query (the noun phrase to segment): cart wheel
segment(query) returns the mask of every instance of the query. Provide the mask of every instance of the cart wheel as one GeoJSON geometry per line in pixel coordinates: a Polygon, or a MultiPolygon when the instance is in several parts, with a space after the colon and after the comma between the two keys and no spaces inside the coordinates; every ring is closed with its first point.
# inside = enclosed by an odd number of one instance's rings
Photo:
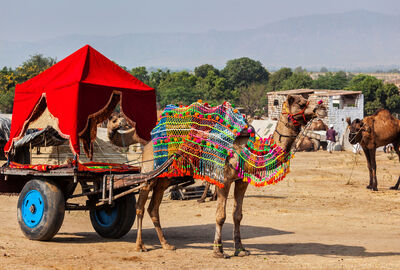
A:
{"type": "Polygon", "coordinates": [[[22,231],[26,237],[32,240],[39,240],[44,241],[52,239],[54,235],[58,232],[63,222],[65,210],[65,202],[63,193],[58,186],[53,183],[46,180],[38,179],[34,179],[27,182],[23,188],[19,196],[17,210],[17,214],[18,222],[22,231]]]}
{"type": "Polygon", "coordinates": [[[115,200],[112,206],[107,205],[96,209],[90,210],[90,217],[92,225],[96,232],[101,236],[105,238],[119,238],[123,236],[129,232],[135,220],[136,214],[136,200],[134,194],[129,194],[119,199],[115,200]]]}

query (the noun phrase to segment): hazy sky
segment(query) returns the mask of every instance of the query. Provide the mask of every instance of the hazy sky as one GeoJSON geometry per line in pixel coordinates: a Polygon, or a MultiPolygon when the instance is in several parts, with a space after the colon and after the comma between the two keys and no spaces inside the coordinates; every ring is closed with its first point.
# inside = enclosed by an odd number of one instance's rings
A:
{"type": "Polygon", "coordinates": [[[211,30],[238,30],[260,26],[270,22],[290,17],[322,13],[332,13],[343,12],[358,9],[364,9],[389,14],[400,14],[400,0],[264,0],[144,0],[140,1],[134,0],[0,0],[0,40],[22,40],[31,41],[72,34],[107,35],[117,35],[125,33],[150,32],[203,32],[211,30]]]}

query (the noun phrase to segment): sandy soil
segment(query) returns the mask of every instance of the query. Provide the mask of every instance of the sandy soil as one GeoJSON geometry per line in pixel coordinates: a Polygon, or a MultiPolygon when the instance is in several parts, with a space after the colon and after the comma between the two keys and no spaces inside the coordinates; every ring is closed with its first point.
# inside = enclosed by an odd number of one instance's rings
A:
{"type": "MultiPolygon", "coordinates": [[[[135,252],[135,243],[136,232],[134,228],[124,238],[114,241],[100,238],[91,227],[88,212],[71,212],[66,214],[62,228],[51,242],[40,242],[27,240],[21,233],[17,223],[16,214],[17,197],[0,196],[0,269],[227,269],[398,269],[400,264],[400,204],[400,191],[388,190],[396,181],[400,171],[398,160],[385,153],[378,153],[378,170],[379,192],[373,192],[366,189],[368,174],[363,156],[344,152],[331,154],[324,152],[316,153],[297,153],[292,165],[292,171],[287,179],[280,184],[262,189],[250,188],[245,199],[242,226],[243,244],[252,252],[251,256],[243,258],[215,259],[211,256],[215,217],[215,201],[199,204],[195,201],[172,201],[165,199],[161,207],[161,219],[167,238],[177,247],[177,251],[165,251],[161,249],[151,222],[147,214],[144,220],[144,240],[150,250],[144,253],[135,252]]],[[[232,235],[232,199],[228,204],[228,219],[223,231],[224,246],[228,254],[233,254],[232,235]]]]}

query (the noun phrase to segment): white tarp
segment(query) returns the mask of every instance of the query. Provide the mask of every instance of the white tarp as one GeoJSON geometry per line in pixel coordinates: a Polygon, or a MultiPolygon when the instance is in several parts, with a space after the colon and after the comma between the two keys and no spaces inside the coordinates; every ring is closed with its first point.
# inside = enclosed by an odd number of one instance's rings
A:
{"type": "Polygon", "coordinates": [[[254,128],[256,132],[257,135],[263,138],[266,138],[273,134],[273,133],[275,130],[277,123],[277,121],[276,120],[266,119],[264,120],[253,120],[251,124],[254,128]]]}

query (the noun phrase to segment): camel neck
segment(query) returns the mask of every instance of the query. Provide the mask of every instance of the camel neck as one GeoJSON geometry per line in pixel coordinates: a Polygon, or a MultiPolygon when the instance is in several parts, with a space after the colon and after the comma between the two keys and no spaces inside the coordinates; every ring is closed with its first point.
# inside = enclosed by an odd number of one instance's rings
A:
{"type": "Polygon", "coordinates": [[[283,149],[287,152],[290,151],[291,148],[296,138],[300,131],[300,127],[298,127],[294,126],[292,122],[290,122],[287,116],[288,115],[281,114],[275,130],[273,134],[273,138],[276,143],[283,149]]]}

